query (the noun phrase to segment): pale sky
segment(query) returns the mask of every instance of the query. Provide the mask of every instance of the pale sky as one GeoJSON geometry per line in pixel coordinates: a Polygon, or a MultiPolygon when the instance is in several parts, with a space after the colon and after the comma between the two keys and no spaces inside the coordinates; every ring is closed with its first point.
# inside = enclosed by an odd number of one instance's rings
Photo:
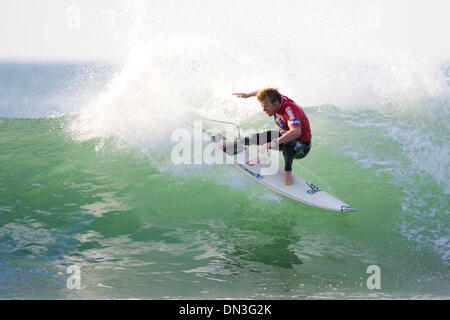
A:
{"type": "Polygon", "coordinates": [[[0,60],[27,61],[50,61],[91,59],[96,60],[107,60],[123,54],[127,47],[121,43],[125,39],[117,39],[111,32],[111,20],[110,13],[116,1],[112,0],[0,0],[0,60]]]}
{"type": "MultiPolygon", "coordinates": [[[[120,60],[128,50],[128,43],[126,33],[128,26],[132,21],[116,9],[121,0],[0,0],[0,61],[69,61],[92,60],[120,60]]],[[[450,0],[342,0],[341,3],[354,3],[380,8],[380,23],[394,33],[408,46],[417,51],[450,58],[450,43],[448,33],[450,29],[450,0]]],[[[222,1],[217,0],[217,6],[229,9],[226,0],[222,1]]],[[[147,0],[146,4],[165,3],[158,0],[147,0]]],[[[165,12],[171,11],[169,1],[165,12]]],[[[238,10],[237,4],[230,10],[238,10]]],[[[203,0],[211,4],[212,0],[203,0]]],[[[198,6],[202,2],[195,1],[198,6]]],[[[155,23],[152,28],[158,28],[155,23]]],[[[138,2],[143,0],[133,0],[138,2]]]]}

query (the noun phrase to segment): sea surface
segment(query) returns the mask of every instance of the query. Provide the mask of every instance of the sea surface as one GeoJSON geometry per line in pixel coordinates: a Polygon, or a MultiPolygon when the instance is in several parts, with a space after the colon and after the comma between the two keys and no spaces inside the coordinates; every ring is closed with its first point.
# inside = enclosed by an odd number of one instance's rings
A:
{"type": "MultiPolygon", "coordinates": [[[[191,17],[190,23],[170,25],[166,19],[169,11],[154,7],[145,38],[133,35],[134,46],[121,63],[0,63],[0,299],[450,299],[450,64],[445,60],[422,60],[391,46],[373,27],[357,35],[345,33],[358,25],[336,31],[346,45],[353,38],[354,46],[341,47],[341,41],[318,42],[317,34],[284,42],[284,47],[268,50],[264,38],[242,36],[256,32],[261,21],[253,17],[237,31],[234,24],[191,17]],[[306,158],[294,161],[293,172],[359,210],[355,213],[340,213],[314,208],[279,196],[227,165],[201,163],[179,164],[173,163],[174,131],[192,132],[190,124],[202,117],[238,123],[243,134],[276,127],[262,112],[255,98],[237,99],[231,93],[252,91],[265,86],[275,86],[305,109],[312,129],[313,148],[306,158]]],[[[305,34],[325,31],[310,21],[304,20],[305,34]]],[[[272,21],[273,33],[292,29],[272,21]]],[[[205,147],[209,143],[192,135],[192,145],[205,147]]],[[[176,6],[170,14],[185,12],[176,6]]],[[[278,33],[283,40],[293,34],[278,33]]],[[[202,10],[218,13],[206,5],[202,10]]],[[[232,14],[223,10],[224,20],[232,14]]]]}

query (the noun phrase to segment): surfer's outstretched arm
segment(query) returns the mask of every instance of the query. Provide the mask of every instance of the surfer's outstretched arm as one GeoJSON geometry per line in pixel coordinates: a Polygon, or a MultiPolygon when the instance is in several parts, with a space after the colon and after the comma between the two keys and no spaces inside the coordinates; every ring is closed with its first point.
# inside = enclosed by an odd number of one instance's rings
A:
{"type": "Polygon", "coordinates": [[[258,94],[260,90],[255,91],[250,93],[233,93],[233,95],[237,96],[239,98],[247,98],[255,96],[257,96],[257,94],[258,94]]]}

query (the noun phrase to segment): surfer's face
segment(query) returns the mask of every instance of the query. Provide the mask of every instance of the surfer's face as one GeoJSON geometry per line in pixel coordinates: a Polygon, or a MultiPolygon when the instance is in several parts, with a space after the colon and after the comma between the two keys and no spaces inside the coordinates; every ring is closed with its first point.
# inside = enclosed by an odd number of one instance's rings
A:
{"type": "Polygon", "coordinates": [[[264,112],[265,112],[267,116],[273,116],[280,108],[280,103],[277,101],[274,103],[271,102],[269,97],[266,97],[261,103],[262,108],[264,112]]]}

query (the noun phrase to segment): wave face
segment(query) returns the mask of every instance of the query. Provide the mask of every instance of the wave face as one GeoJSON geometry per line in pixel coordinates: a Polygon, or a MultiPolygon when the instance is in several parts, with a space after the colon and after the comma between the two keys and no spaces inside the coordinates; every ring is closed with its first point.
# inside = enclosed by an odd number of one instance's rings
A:
{"type": "Polygon", "coordinates": [[[0,298],[279,298],[449,298],[448,269],[450,262],[450,202],[449,97],[450,59],[412,50],[411,44],[400,41],[385,20],[389,7],[350,1],[330,2],[288,1],[275,5],[262,1],[216,3],[167,1],[161,2],[130,1],[117,3],[111,12],[115,20],[129,20],[128,28],[113,28],[111,32],[125,34],[130,51],[120,64],[46,65],[0,64],[0,235],[0,298]],[[294,163],[294,172],[360,210],[358,214],[338,214],[302,205],[274,194],[225,165],[176,165],[171,161],[172,133],[178,129],[191,130],[188,123],[201,117],[239,122],[244,133],[273,127],[272,120],[264,116],[255,100],[233,98],[232,92],[250,91],[272,85],[304,107],[312,126],[313,149],[305,159],[294,163]],[[81,268],[82,290],[66,289],[67,267],[75,264],[81,268]],[[381,272],[381,290],[367,289],[368,266],[379,265],[381,272]]]}

